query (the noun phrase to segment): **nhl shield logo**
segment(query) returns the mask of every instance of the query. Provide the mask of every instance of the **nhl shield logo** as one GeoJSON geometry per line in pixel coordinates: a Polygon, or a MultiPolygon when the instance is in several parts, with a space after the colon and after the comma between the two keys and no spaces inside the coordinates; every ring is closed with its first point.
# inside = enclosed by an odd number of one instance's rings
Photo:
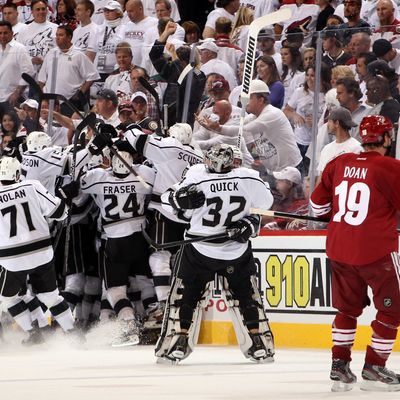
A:
{"type": "Polygon", "coordinates": [[[233,274],[234,272],[234,268],[233,266],[229,266],[226,268],[226,272],[229,274],[233,274]]]}
{"type": "Polygon", "coordinates": [[[384,298],[384,299],[383,303],[385,307],[390,307],[392,304],[392,300],[389,298],[384,298]]]}

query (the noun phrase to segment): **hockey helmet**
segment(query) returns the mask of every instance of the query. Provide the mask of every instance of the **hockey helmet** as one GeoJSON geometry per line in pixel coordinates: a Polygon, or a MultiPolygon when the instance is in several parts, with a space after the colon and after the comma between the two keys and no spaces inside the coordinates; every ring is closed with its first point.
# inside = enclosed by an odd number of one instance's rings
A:
{"type": "Polygon", "coordinates": [[[180,143],[185,144],[190,144],[192,139],[192,129],[190,125],[186,123],[177,123],[175,124],[169,128],[169,136],[177,139],[180,143]]]}
{"type": "MultiPolygon", "coordinates": [[[[129,175],[130,171],[126,165],[115,155],[113,155],[111,163],[111,166],[114,174],[117,176],[121,175],[122,176],[129,175]]],[[[133,164],[133,155],[126,151],[122,151],[118,150],[117,152],[119,156],[125,160],[130,166],[133,164]]]]}
{"type": "Polygon", "coordinates": [[[384,134],[387,133],[390,135],[390,138],[393,138],[393,125],[391,121],[385,116],[379,115],[368,115],[363,118],[360,124],[360,129],[359,133],[363,144],[378,144],[383,143],[384,138],[384,134]]]}
{"type": "Polygon", "coordinates": [[[205,162],[210,172],[223,173],[228,172],[232,169],[234,162],[234,151],[232,146],[227,144],[216,144],[207,151],[205,155],[205,162]]]}
{"type": "Polygon", "coordinates": [[[36,152],[42,149],[51,145],[51,137],[44,132],[40,131],[32,131],[27,137],[27,148],[29,152],[36,152]]]}
{"type": "Polygon", "coordinates": [[[0,161],[0,181],[18,181],[20,176],[20,167],[21,167],[20,163],[16,158],[10,157],[3,157],[0,161]]]}

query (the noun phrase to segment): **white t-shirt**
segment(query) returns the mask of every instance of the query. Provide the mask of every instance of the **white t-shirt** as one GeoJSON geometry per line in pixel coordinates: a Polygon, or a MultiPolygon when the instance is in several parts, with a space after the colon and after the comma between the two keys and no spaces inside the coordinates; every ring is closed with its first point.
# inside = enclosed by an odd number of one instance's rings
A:
{"type": "Polygon", "coordinates": [[[98,25],[102,25],[103,24],[105,20],[104,13],[103,13],[105,5],[107,4],[109,0],[91,0],[94,5],[95,10],[94,13],[91,18],[94,23],[98,25]]]}
{"type": "MultiPolygon", "coordinates": [[[[312,116],[315,108],[314,101],[314,94],[311,90],[305,91],[303,87],[301,87],[296,89],[291,97],[288,102],[288,106],[295,110],[295,112],[302,116],[304,118],[312,116]]],[[[296,140],[296,142],[302,145],[309,145],[311,141],[312,128],[305,124],[303,125],[294,127],[294,133],[296,140]]],[[[318,120],[321,115],[323,110],[325,101],[325,96],[322,92],[319,95],[318,114],[318,120]]]]}
{"type": "Polygon", "coordinates": [[[322,149],[319,162],[317,169],[319,175],[321,175],[326,165],[332,160],[342,154],[347,153],[354,153],[359,154],[363,150],[361,144],[355,139],[349,136],[349,139],[342,143],[338,143],[335,141],[328,144],[322,149]]]}
{"type": "Polygon", "coordinates": [[[14,39],[17,39],[19,34],[28,28],[28,24],[27,26],[26,24],[21,22],[17,22],[12,28],[14,36],[14,39]]]}
{"type": "MultiPolygon", "coordinates": [[[[142,0],[144,11],[144,15],[152,17],[156,17],[155,4],[155,0],[142,0]]],[[[181,19],[178,7],[175,0],[169,0],[171,4],[171,17],[175,22],[179,22],[181,19]]]]}
{"type": "Polygon", "coordinates": [[[91,22],[91,23],[83,27],[79,25],[74,31],[73,34],[72,42],[74,45],[74,47],[85,53],[88,47],[89,40],[91,36],[95,36],[97,32],[98,25],[93,22],[91,22]]]}
{"type": "Polygon", "coordinates": [[[207,18],[207,20],[205,26],[211,28],[215,31],[215,26],[216,20],[220,17],[224,17],[230,19],[233,23],[234,21],[235,16],[226,11],[224,8],[216,8],[216,9],[210,12],[207,18]]]}
{"type": "Polygon", "coordinates": [[[216,58],[210,60],[202,65],[200,69],[206,76],[211,73],[217,73],[223,76],[228,81],[231,92],[238,84],[235,72],[231,66],[225,62],[216,58]]]}

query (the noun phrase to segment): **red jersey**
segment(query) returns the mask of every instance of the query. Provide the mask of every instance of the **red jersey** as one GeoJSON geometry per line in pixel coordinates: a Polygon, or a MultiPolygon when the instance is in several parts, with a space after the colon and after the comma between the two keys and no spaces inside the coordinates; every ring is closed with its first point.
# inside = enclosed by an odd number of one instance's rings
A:
{"type": "Polygon", "coordinates": [[[362,265],[373,262],[392,252],[398,252],[397,213],[400,209],[400,161],[387,157],[382,156],[377,152],[372,151],[359,154],[350,153],[341,155],[328,163],[323,172],[321,182],[313,192],[310,199],[311,205],[316,216],[320,217],[330,215],[327,235],[326,252],[328,257],[338,262],[355,265],[362,265]]]}

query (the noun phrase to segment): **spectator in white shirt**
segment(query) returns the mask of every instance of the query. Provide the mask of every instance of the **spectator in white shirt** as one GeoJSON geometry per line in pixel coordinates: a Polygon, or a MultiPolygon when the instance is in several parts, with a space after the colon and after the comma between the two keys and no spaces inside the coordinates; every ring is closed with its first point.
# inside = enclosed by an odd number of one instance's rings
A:
{"type": "Polygon", "coordinates": [[[231,91],[238,85],[235,72],[230,65],[223,61],[218,59],[218,55],[219,49],[215,42],[209,39],[196,48],[200,51],[200,58],[202,65],[200,69],[206,76],[212,73],[218,73],[226,78],[225,79],[229,82],[229,87],[231,91]]]}
{"type": "Polygon", "coordinates": [[[21,77],[22,72],[30,75],[34,74],[33,66],[27,50],[23,45],[15,41],[13,34],[11,23],[6,21],[0,21],[0,118],[5,111],[13,108],[17,104],[26,85],[25,81],[21,77]]]}
{"type": "Polygon", "coordinates": [[[217,0],[216,5],[217,8],[208,15],[204,30],[203,31],[203,38],[205,39],[210,38],[214,38],[215,34],[215,24],[216,20],[220,17],[226,17],[233,22],[235,17],[235,14],[238,10],[240,6],[240,0],[217,0]]]}
{"type": "MultiPolygon", "coordinates": [[[[68,79],[55,79],[55,83],[54,92],[62,95],[71,100],[79,109],[83,110],[87,102],[87,95],[91,86],[100,76],[94,65],[85,54],[73,47],[72,40],[73,33],[71,28],[65,25],[58,27],[56,35],[56,43],[58,48],[51,50],[46,56],[38,76],[39,83],[45,92],[52,92],[52,81],[53,63],[57,61],[57,77],[68,77],[68,79]]],[[[71,116],[73,111],[63,103],[60,110],[67,116],[71,116]]]]}
{"type": "Polygon", "coordinates": [[[17,39],[19,33],[23,31],[28,27],[25,23],[19,22],[18,16],[18,9],[16,4],[12,3],[7,3],[3,6],[2,13],[4,21],[7,21],[11,23],[14,36],[14,39],[17,39]]]}
{"type": "Polygon", "coordinates": [[[47,21],[48,3],[44,0],[32,0],[31,7],[33,17],[33,21],[29,24],[27,29],[26,29],[18,35],[18,41],[26,46],[36,71],[39,70],[45,56],[51,48],[53,48],[55,44],[55,36],[57,28],[56,24],[47,21]]]}
{"type": "Polygon", "coordinates": [[[157,17],[159,19],[163,17],[171,17],[175,22],[179,22],[181,19],[178,7],[175,0],[142,0],[144,8],[145,15],[153,17],[157,17]],[[168,15],[165,14],[168,10],[168,15]]]}
{"type": "Polygon", "coordinates": [[[76,18],[79,23],[78,27],[74,30],[72,42],[76,48],[86,53],[89,41],[91,35],[96,35],[97,25],[93,22],[91,18],[94,12],[94,4],[89,0],[80,0],[77,4],[75,10],[75,14],[76,18]]]}
{"type": "Polygon", "coordinates": [[[130,21],[123,25],[121,32],[121,36],[123,40],[129,43],[132,49],[133,61],[137,66],[142,66],[142,51],[144,44],[145,33],[149,30],[157,26],[158,20],[153,17],[145,16],[143,4],[141,0],[129,0],[126,5],[126,11],[130,21]]]}

